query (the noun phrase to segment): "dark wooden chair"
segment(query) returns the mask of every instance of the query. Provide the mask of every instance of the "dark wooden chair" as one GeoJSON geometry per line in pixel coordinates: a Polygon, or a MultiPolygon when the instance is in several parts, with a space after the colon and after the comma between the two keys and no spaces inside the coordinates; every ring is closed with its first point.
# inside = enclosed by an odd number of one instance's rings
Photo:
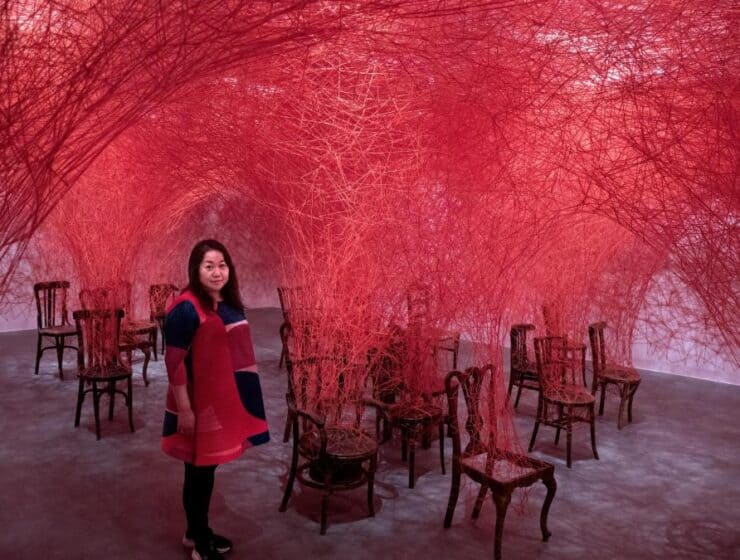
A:
{"type": "Polygon", "coordinates": [[[500,560],[502,556],[502,539],[505,517],[513,493],[517,488],[528,487],[541,480],[548,490],[540,513],[540,525],[543,541],[547,541],[551,534],[547,527],[548,512],[556,492],[556,484],[553,465],[527,456],[499,449],[496,445],[495,430],[489,428],[495,423],[493,393],[493,367],[489,365],[482,368],[469,368],[463,373],[454,370],[446,376],[445,387],[451,419],[451,430],[453,443],[452,484],[444,525],[448,529],[451,525],[458,498],[462,474],[480,485],[472,516],[478,518],[487,493],[489,489],[496,508],[496,519],[494,549],[494,559],[500,560]],[[467,413],[464,424],[460,418],[458,407],[458,395],[461,387],[464,395],[467,413]],[[465,426],[469,440],[463,450],[460,425],[465,426]]]}
{"type": "Polygon", "coordinates": [[[514,405],[514,409],[518,406],[522,390],[523,389],[533,390],[539,393],[540,389],[540,384],[536,366],[530,359],[530,355],[527,344],[527,336],[529,331],[534,330],[535,326],[531,324],[516,324],[511,326],[510,335],[510,374],[508,388],[508,394],[511,395],[513,387],[517,386],[517,393],[514,405]]]}
{"type": "MultiPolygon", "coordinates": [[[[154,284],[149,287],[150,322],[155,323],[161,335],[161,352],[164,356],[165,348],[165,342],[164,325],[167,308],[179,290],[178,287],[172,284],[154,284]]],[[[155,357],[156,361],[157,334],[157,330],[155,329],[153,338],[155,357]]]]}
{"type": "Polygon", "coordinates": [[[346,365],[332,357],[313,357],[292,361],[288,356],[286,362],[290,387],[287,397],[293,440],[292,456],[288,479],[279,511],[286,511],[296,478],[304,485],[322,491],[320,521],[320,534],[326,534],[328,503],[329,498],[334,492],[355,489],[367,484],[367,500],[370,517],[374,516],[373,492],[379,442],[367,432],[363,423],[364,408],[368,406],[375,408],[378,415],[383,413],[379,404],[361,397],[364,378],[365,365],[346,365]]]}
{"type": "Polygon", "coordinates": [[[63,368],[62,364],[64,349],[79,350],[74,346],[66,344],[66,337],[76,337],[77,333],[75,326],[69,322],[67,306],[67,295],[70,285],[68,281],[37,282],[33,287],[37,310],[37,349],[35,365],[35,375],[38,375],[41,357],[44,351],[52,348],[56,350],[60,380],[63,379],[63,368]],[[43,346],[43,341],[48,338],[54,339],[53,345],[43,346]]]}
{"type": "Polygon", "coordinates": [[[129,315],[131,285],[125,281],[113,285],[81,290],[79,297],[83,309],[93,310],[116,309],[123,309],[124,317],[119,334],[119,352],[126,355],[128,366],[132,367],[132,357],[133,351],[142,351],[144,358],[142,369],[142,376],[146,387],[149,385],[147,370],[153,349],[156,354],[156,323],[145,321],[127,321],[126,319],[129,315]]]}
{"type": "Polygon", "coordinates": [[[585,355],[586,345],[571,339],[565,329],[561,310],[558,305],[552,303],[543,305],[542,309],[546,336],[556,336],[563,337],[565,342],[565,353],[571,356],[576,355],[582,357],[583,366],[582,369],[582,382],[584,387],[587,387],[587,382],[585,370],[585,355]]]}
{"type": "Polygon", "coordinates": [[[134,431],[132,408],[132,370],[119,362],[119,344],[120,328],[124,310],[115,310],[77,310],[73,314],[77,329],[79,350],[78,355],[78,375],[79,383],[75,417],[75,427],[79,426],[83,401],[87,393],[92,393],[97,440],[101,439],[99,405],[101,396],[105,394],[109,396],[108,419],[113,420],[115,394],[123,395],[128,412],[129,430],[134,431]],[[126,381],[126,392],[117,388],[117,381],[126,381]]]}
{"type": "Polygon", "coordinates": [[[391,438],[393,428],[398,428],[401,435],[401,457],[404,462],[408,461],[409,488],[415,488],[415,456],[417,444],[421,439],[425,447],[429,447],[432,430],[436,428],[439,433],[440,462],[442,474],[446,474],[444,455],[444,427],[448,420],[446,412],[435,400],[443,394],[443,390],[426,393],[410,390],[402,376],[403,362],[407,353],[403,331],[397,330],[391,337],[387,347],[381,351],[375,349],[370,352],[368,359],[368,366],[373,388],[373,398],[382,405],[385,413],[383,427],[376,426],[376,433],[382,433],[382,442],[391,438]]]}
{"type": "Polygon", "coordinates": [[[608,385],[613,385],[618,389],[620,400],[618,415],[618,429],[623,428],[622,419],[625,406],[627,406],[628,414],[628,422],[632,422],[632,408],[634,396],[641,382],[641,378],[638,372],[632,367],[612,364],[608,362],[606,353],[604,332],[606,328],[606,322],[600,322],[589,325],[588,329],[592,355],[593,371],[592,392],[595,396],[599,388],[601,389],[599,415],[603,415],[606,390],[608,385]]]}
{"type": "Polygon", "coordinates": [[[596,444],[594,404],[596,399],[580,382],[583,375],[581,369],[585,361],[582,357],[569,354],[566,338],[558,336],[548,336],[534,339],[536,363],[541,386],[535,423],[528,451],[533,449],[540,424],[556,428],[555,444],[558,445],[561,429],[566,429],[566,443],[567,467],[571,468],[572,427],[576,423],[588,423],[590,427],[592,451],[595,459],[599,459],[596,444]]]}

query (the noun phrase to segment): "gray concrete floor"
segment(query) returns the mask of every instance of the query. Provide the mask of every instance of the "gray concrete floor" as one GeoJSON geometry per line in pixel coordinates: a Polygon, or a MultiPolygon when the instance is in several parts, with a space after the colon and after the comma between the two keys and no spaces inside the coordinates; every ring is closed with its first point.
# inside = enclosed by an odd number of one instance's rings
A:
{"type": "MultiPolygon", "coordinates": [[[[616,430],[616,402],[612,399],[596,425],[600,462],[592,459],[586,425],[575,429],[573,469],[565,468],[564,444],[552,446],[552,429],[541,429],[534,455],[555,464],[558,489],[550,514],[551,540],[542,543],[538,526],[539,508],[545,492],[540,485],[507,516],[503,542],[503,558],[581,559],[702,558],[740,558],[740,387],[647,372],[635,400],[635,421],[620,432],[616,430]]],[[[58,379],[53,351],[44,355],[39,376],[33,376],[35,331],[0,334],[0,483],[2,490],[0,513],[0,553],[4,559],[183,559],[189,557],[179,542],[185,525],[180,503],[182,465],[159,452],[159,438],[167,380],[162,361],[150,363],[150,386],[145,388],[140,376],[135,374],[134,397],[135,434],[128,431],[124,407],[119,406],[112,422],[102,419],[102,441],[95,440],[91,402],[85,402],[80,428],[73,428],[76,387],[74,355],[67,352],[64,381],[58,379]]],[[[479,520],[471,521],[472,486],[458,505],[452,528],[444,530],[442,524],[451,478],[441,475],[436,450],[418,452],[416,489],[406,488],[407,472],[396,441],[382,447],[376,489],[376,517],[367,519],[363,489],[338,494],[331,498],[328,535],[320,537],[318,519],[319,493],[297,486],[287,512],[277,512],[289,463],[290,446],[281,440],[285,417],[285,372],[277,369],[279,311],[269,308],[250,312],[273,442],[249,451],[240,459],[218,469],[211,514],[212,526],[236,541],[230,559],[294,558],[419,559],[492,558],[494,509],[489,499],[479,520]]],[[[529,440],[536,403],[534,393],[524,394],[515,420],[523,443],[529,440]]]]}

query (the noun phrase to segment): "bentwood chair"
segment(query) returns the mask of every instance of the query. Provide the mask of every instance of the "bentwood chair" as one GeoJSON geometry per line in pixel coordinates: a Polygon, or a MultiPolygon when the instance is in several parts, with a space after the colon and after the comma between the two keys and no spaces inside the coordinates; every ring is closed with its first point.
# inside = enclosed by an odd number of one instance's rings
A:
{"type": "Polygon", "coordinates": [[[532,390],[538,392],[540,391],[540,385],[535,364],[531,362],[527,342],[527,338],[528,332],[534,330],[535,326],[531,324],[516,324],[511,326],[510,335],[510,375],[508,387],[508,394],[511,395],[513,387],[517,386],[517,394],[514,404],[514,408],[518,407],[522,389],[532,390]]]}
{"type": "Polygon", "coordinates": [[[107,394],[109,398],[108,419],[113,420],[115,394],[123,395],[128,412],[129,431],[134,432],[132,412],[132,378],[131,369],[119,362],[119,340],[121,320],[123,316],[123,309],[110,310],[77,310],[73,314],[77,329],[79,350],[78,355],[78,378],[79,382],[75,418],[75,427],[79,427],[82,405],[86,394],[92,393],[97,440],[101,439],[99,406],[101,396],[107,394]],[[116,386],[119,381],[126,381],[126,390],[121,390],[116,386]]]}
{"type": "MultiPolygon", "coordinates": [[[[144,361],[142,369],[142,376],[146,386],[149,385],[147,370],[153,348],[156,353],[155,339],[156,335],[156,324],[152,322],[127,321],[122,323],[119,333],[119,352],[126,355],[129,368],[132,364],[132,354],[135,349],[144,353],[144,361]]],[[[128,316],[128,309],[130,309],[130,283],[122,282],[101,287],[81,290],[79,297],[82,307],[89,310],[120,309],[124,312],[124,318],[128,316]]]]}
{"type": "Polygon", "coordinates": [[[536,420],[529,447],[529,452],[533,449],[540,424],[556,428],[555,445],[559,442],[561,429],[566,429],[566,445],[567,467],[571,467],[572,428],[575,423],[587,423],[590,427],[592,451],[595,459],[599,459],[596,447],[595,420],[594,408],[595,398],[581,383],[583,373],[581,369],[585,361],[582,356],[573,356],[568,350],[566,338],[558,336],[534,338],[535,353],[538,375],[541,383],[536,420]]]}
{"type": "Polygon", "coordinates": [[[439,452],[442,475],[446,473],[444,454],[444,427],[448,420],[445,409],[436,401],[444,392],[433,390],[426,392],[410,389],[403,378],[403,371],[409,364],[404,362],[408,361],[407,343],[403,331],[397,330],[391,332],[387,346],[382,350],[372,349],[368,357],[368,369],[373,388],[373,398],[383,406],[384,418],[382,430],[379,422],[376,428],[376,435],[382,433],[382,442],[391,438],[393,428],[398,428],[401,435],[401,458],[403,462],[408,461],[408,488],[415,488],[415,454],[418,441],[421,440],[424,447],[430,447],[432,429],[437,429],[439,436],[439,452]]]}
{"type": "Polygon", "coordinates": [[[541,480],[548,490],[540,514],[540,525],[543,541],[547,541],[551,534],[547,527],[548,512],[556,492],[556,484],[553,464],[499,448],[495,438],[495,411],[493,381],[493,366],[468,368],[464,373],[453,371],[448,374],[445,381],[445,388],[451,420],[451,432],[453,444],[452,477],[451,490],[443,527],[450,528],[460,490],[461,477],[465,475],[480,486],[472,515],[474,519],[478,517],[489,489],[496,509],[496,518],[494,548],[494,559],[500,560],[502,556],[502,539],[505,517],[513,493],[517,488],[528,487],[541,480]],[[458,406],[458,395],[461,389],[464,396],[466,417],[462,417],[458,406]],[[463,449],[461,425],[465,427],[467,434],[467,443],[463,449]]]}
{"type": "Polygon", "coordinates": [[[622,421],[625,404],[628,411],[628,422],[632,422],[632,407],[634,396],[641,382],[641,377],[635,369],[627,366],[612,364],[608,362],[605,345],[605,336],[606,322],[597,322],[588,326],[593,364],[593,373],[592,392],[594,396],[600,387],[601,393],[599,415],[603,415],[606,390],[608,385],[613,385],[618,389],[620,400],[618,415],[618,429],[623,428],[622,421]]]}
{"type": "Polygon", "coordinates": [[[35,375],[38,375],[41,357],[44,351],[52,348],[56,350],[60,379],[63,379],[63,370],[62,363],[64,349],[78,350],[76,346],[66,344],[66,338],[76,337],[77,332],[75,326],[69,323],[67,305],[67,295],[70,285],[68,281],[37,282],[33,287],[37,309],[37,350],[35,364],[35,375]],[[54,342],[49,346],[42,346],[45,338],[51,338],[54,342]]]}
{"type": "Polygon", "coordinates": [[[365,407],[374,407],[377,414],[383,414],[379,404],[362,397],[365,365],[345,365],[333,357],[311,357],[293,361],[288,356],[286,363],[289,378],[288,405],[293,438],[292,455],[287,484],[279,510],[286,511],[296,478],[305,486],[322,491],[320,535],[326,534],[328,503],[329,498],[334,492],[352,489],[367,485],[367,503],[370,517],[374,516],[373,490],[377,461],[378,441],[370,435],[363,422],[363,415],[365,407]]]}
{"type": "MultiPolygon", "coordinates": [[[[153,284],[149,288],[150,321],[156,323],[158,329],[161,335],[161,352],[164,356],[165,348],[165,340],[164,325],[167,309],[178,291],[178,287],[172,284],[153,284]]],[[[155,329],[154,334],[154,343],[155,361],[156,359],[157,333],[155,329]]]]}

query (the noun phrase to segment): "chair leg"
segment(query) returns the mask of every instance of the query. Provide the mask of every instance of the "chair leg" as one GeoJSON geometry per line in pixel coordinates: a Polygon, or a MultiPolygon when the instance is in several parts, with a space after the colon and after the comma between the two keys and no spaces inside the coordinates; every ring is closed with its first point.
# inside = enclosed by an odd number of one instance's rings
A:
{"type": "Polygon", "coordinates": [[[484,484],[485,485],[481,485],[474,507],[472,514],[472,519],[478,519],[479,515],[488,490],[488,486],[484,484]]]}
{"type": "Polygon", "coordinates": [[[154,361],[158,361],[157,352],[157,329],[155,328],[154,330],[150,331],[150,341],[152,346],[154,358],[154,361]]]}
{"type": "Polygon", "coordinates": [[[279,360],[279,369],[281,369],[285,358],[286,351],[285,346],[282,346],[281,348],[281,352],[279,360]]]}
{"type": "Polygon", "coordinates": [[[101,437],[100,432],[100,425],[99,402],[102,391],[99,392],[97,388],[97,381],[92,381],[93,386],[92,390],[93,394],[94,418],[95,419],[96,435],[98,441],[101,437]]]}
{"type": "Polygon", "coordinates": [[[511,396],[512,390],[514,383],[514,375],[513,370],[511,373],[510,371],[510,376],[508,386],[508,395],[511,396]]]}
{"type": "Polygon", "coordinates": [[[547,542],[551,534],[547,527],[547,519],[550,506],[554,498],[556,492],[557,486],[554,476],[551,476],[543,479],[543,482],[547,489],[547,494],[542,507],[540,518],[540,525],[543,538],[543,541],[547,542]]]}
{"type": "Polygon", "coordinates": [[[520,384],[518,384],[517,394],[514,405],[514,408],[517,408],[519,403],[522,391],[522,385],[520,384]]]}
{"type": "Polygon", "coordinates": [[[370,518],[375,516],[374,504],[373,500],[374,492],[374,480],[375,472],[377,468],[377,451],[370,460],[368,471],[368,495],[367,493],[369,514],[370,518]]]}
{"type": "Polygon", "coordinates": [[[42,338],[41,334],[38,334],[37,339],[37,349],[36,358],[35,371],[35,375],[39,375],[39,366],[42,352],[41,348],[42,344],[42,338]]]}
{"type": "Polygon", "coordinates": [[[408,447],[409,445],[409,463],[408,467],[409,477],[409,488],[414,488],[415,478],[415,456],[416,438],[416,434],[412,434],[412,437],[409,438],[408,447]]]}
{"type": "Polygon", "coordinates": [[[571,420],[569,418],[566,428],[566,445],[567,463],[567,467],[571,469],[572,463],[571,457],[572,439],[572,427],[573,425],[571,420]]]}
{"type": "Polygon", "coordinates": [[[132,380],[132,376],[127,377],[127,385],[128,393],[126,398],[126,402],[128,409],[128,415],[130,431],[134,433],[133,414],[132,410],[133,406],[133,396],[132,389],[133,385],[132,380]]]}
{"type": "Polygon", "coordinates": [[[283,498],[279,510],[281,512],[285,512],[287,508],[287,505],[291,495],[297,471],[298,463],[298,441],[299,437],[298,430],[298,419],[294,417],[292,422],[293,426],[293,450],[289,474],[283,498]]]}
{"type": "Polygon", "coordinates": [[[142,372],[143,379],[145,383],[145,387],[149,385],[149,383],[147,375],[147,369],[149,361],[150,361],[151,353],[149,349],[143,350],[144,354],[144,362],[142,372]]]}
{"type": "Polygon", "coordinates": [[[533,450],[540,423],[539,417],[535,422],[535,423],[528,450],[530,452],[533,450]]]}
{"type": "Polygon", "coordinates": [[[63,380],[63,369],[62,365],[64,348],[64,339],[59,337],[55,337],[55,344],[57,356],[59,373],[59,377],[63,380]]]}
{"type": "Polygon", "coordinates": [[[326,535],[327,525],[328,502],[333,490],[331,485],[332,475],[333,474],[331,469],[328,467],[324,478],[325,490],[322,494],[321,500],[320,525],[320,535],[326,535]]]}
{"type": "Polygon", "coordinates": [[[606,389],[606,383],[601,382],[601,393],[599,411],[599,416],[603,415],[605,399],[606,389]]]}
{"type": "Polygon", "coordinates": [[[628,408],[628,420],[631,424],[632,420],[632,407],[634,396],[636,392],[639,387],[639,382],[634,385],[629,397],[628,408]]]}
{"type": "Polygon", "coordinates": [[[115,382],[111,380],[108,384],[107,390],[109,397],[109,411],[108,418],[110,422],[113,418],[114,407],[115,397],[115,382]]]}
{"type": "Polygon", "coordinates": [[[78,427],[80,423],[81,412],[82,404],[84,400],[84,380],[80,378],[79,382],[78,393],[76,408],[75,418],[75,422],[74,426],[78,427]]]}
{"type": "Polygon", "coordinates": [[[445,468],[444,447],[444,421],[440,421],[439,426],[439,436],[440,454],[441,470],[443,475],[447,474],[445,468]]]}
{"type": "Polygon", "coordinates": [[[618,426],[618,430],[621,430],[623,426],[622,421],[625,406],[629,397],[628,398],[629,390],[629,386],[626,384],[620,384],[619,387],[620,396],[620,400],[618,412],[618,420],[617,424],[618,426]]]}
{"type": "Polygon", "coordinates": [[[593,454],[595,459],[599,460],[599,456],[597,450],[596,443],[595,420],[595,414],[593,409],[593,405],[591,405],[590,414],[590,424],[591,442],[593,454]]]}
{"type": "Polygon", "coordinates": [[[494,549],[494,560],[501,560],[502,554],[502,540],[504,523],[507,509],[511,499],[511,492],[506,492],[500,495],[499,495],[492,491],[492,495],[496,508],[496,523],[494,549]]]}
{"type": "Polygon", "coordinates": [[[558,422],[559,422],[556,428],[556,433],[554,443],[557,447],[559,440],[561,430],[561,426],[560,424],[562,420],[563,416],[563,407],[562,405],[558,405],[558,422]]]}
{"type": "Polygon", "coordinates": [[[444,522],[444,528],[450,528],[459,494],[461,474],[460,469],[454,458],[453,457],[452,478],[451,490],[444,522]]]}
{"type": "Polygon", "coordinates": [[[283,440],[284,444],[288,442],[290,438],[290,432],[292,425],[292,416],[289,409],[286,419],[286,423],[284,431],[283,440]]]}

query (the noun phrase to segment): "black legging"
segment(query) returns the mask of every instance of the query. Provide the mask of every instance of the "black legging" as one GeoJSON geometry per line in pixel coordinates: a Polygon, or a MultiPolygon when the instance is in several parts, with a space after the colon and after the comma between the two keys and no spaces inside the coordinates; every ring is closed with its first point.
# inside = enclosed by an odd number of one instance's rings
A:
{"type": "Polygon", "coordinates": [[[214,476],[217,465],[205,466],[195,466],[190,463],[185,463],[185,471],[183,489],[183,504],[186,514],[189,536],[198,543],[202,542],[210,536],[208,517],[209,507],[214,484],[214,476]]]}

